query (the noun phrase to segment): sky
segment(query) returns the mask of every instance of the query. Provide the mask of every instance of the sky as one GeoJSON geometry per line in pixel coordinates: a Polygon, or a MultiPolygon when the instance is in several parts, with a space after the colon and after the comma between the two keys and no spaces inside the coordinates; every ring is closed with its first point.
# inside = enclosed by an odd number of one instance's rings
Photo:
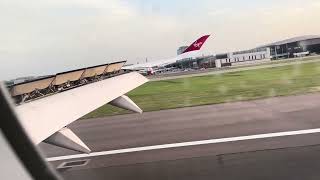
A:
{"type": "Polygon", "coordinates": [[[6,80],[24,76],[32,76],[54,74],[58,72],[116,61],[126,60],[130,63],[143,62],[147,57],[149,62],[157,60],[175,57],[177,48],[183,45],[189,45],[199,37],[206,34],[212,34],[200,52],[200,54],[214,54],[248,49],[265,44],[284,39],[302,35],[320,35],[320,0],[226,0],[222,1],[204,0],[195,1],[191,0],[103,0],[0,0],[0,21],[1,25],[0,32],[0,80],[6,80]]]}

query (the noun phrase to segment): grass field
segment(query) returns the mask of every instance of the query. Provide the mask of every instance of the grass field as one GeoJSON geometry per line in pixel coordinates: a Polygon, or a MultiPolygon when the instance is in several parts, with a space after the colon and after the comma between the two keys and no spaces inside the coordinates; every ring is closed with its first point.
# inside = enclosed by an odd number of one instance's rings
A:
{"type": "MultiPolygon", "coordinates": [[[[255,99],[269,97],[289,95],[311,92],[320,90],[320,62],[309,63],[262,69],[228,73],[217,75],[212,75],[160,81],[149,82],[131,92],[127,95],[145,111],[154,111],[158,110],[193,106],[219,103],[255,99]]],[[[102,117],[112,115],[128,113],[128,111],[106,105],[88,114],[84,118],[102,117]]]]}

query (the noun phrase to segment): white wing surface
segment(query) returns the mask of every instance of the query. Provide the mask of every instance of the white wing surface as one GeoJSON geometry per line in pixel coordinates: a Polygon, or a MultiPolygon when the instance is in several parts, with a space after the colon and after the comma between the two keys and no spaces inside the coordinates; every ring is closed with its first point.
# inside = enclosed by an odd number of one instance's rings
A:
{"type": "Polygon", "coordinates": [[[66,126],[90,112],[115,99],[120,97],[130,91],[148,81],[148,79],[136,72],[129,73],[117,76],[93,83],[82,86],[46,97],[17,106],[16,109],[19,116],[26,131],[34,143],[38,144],[66,126]]]}

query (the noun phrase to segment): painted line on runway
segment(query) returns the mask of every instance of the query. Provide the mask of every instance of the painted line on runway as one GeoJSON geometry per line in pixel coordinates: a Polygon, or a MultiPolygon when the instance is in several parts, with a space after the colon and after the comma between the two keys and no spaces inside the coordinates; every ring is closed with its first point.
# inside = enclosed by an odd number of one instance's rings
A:
{"type": "Polygon", "coordinates": [[[73,159],[80,158],[84,158],[100,156],[109,155],[128,153],[144,151],[145,151],[174,148],[183,147],[213,144],[231,142],[248,140],[261,139],[287,136],[300,135],[309,134],[320,133],[320,128],[316,129],[312,129],[302,130],[292,131],[282,132],[272,133],[262,134],[243,136],[233,137],[214,139],[195,141],[187,142],[175,143],[159,145],[148,146],[131,148],[115,150],[104,151],[89,153],[91,154],[79,154],[62,156],[46,158],[47,161],[55,161],[73,159]]]}

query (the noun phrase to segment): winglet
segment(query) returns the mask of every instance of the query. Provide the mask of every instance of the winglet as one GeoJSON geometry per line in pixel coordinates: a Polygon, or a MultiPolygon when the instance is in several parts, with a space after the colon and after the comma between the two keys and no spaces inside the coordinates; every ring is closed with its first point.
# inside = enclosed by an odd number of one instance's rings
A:
{"type": "Polygon", "coordinates": [[[202,46],[209,37],[211,35],[205,35],[201,37],[194,42],[184,51],[182,52],[184,53],[193,51],[200,50],[202,46]]]}

